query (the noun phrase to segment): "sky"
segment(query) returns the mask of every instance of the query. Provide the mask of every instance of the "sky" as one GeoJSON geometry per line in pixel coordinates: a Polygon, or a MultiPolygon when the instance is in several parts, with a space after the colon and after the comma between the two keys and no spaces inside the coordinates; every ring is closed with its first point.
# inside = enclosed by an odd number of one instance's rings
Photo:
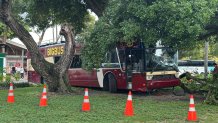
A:
{"type": "MultiPolygon", "coordinates": [[[[45,33],[44,37],[43,38],[43,42],[52,42],[53,40],[53,28],[48,28],[45,33]]],[[[31,35],[36,42],[40,41],[39,40],[39,36],[34,32],[30,32],[31,35]]],[[[22,44],[23,44],[18,38],[14,38],[13,40],[12,38],[12,41],[22,44]]],[[[60,28],[60,26],[57,26],[57,34],[59,34],[60,28]]],[[[54,34],[56,38],[56,30],[54,27],[54,34]]]]}

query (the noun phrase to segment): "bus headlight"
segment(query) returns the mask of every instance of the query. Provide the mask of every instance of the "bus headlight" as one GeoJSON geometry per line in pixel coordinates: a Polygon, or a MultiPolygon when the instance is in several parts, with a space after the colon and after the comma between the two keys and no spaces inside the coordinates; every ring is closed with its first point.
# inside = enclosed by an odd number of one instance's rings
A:
{"type": "Polygon", "coordinates": [[[153,76],[154,75],[146,75],[146,80],[152,80],[153,76]]]}
{"type": "Polygon", "coordinates": [[[176,78],[179,78],[179,72],[176,72],[175,75],[176,78]]]}

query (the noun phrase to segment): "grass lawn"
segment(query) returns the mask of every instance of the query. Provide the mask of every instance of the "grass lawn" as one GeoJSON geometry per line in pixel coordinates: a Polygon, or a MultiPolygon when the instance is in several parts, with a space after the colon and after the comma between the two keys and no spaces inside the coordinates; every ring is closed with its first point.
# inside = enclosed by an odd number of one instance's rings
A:
{"type": "MultiPolygon", "coordinates": [[[[39,107],[39,98],[42,91],[42,87],[29,87],[27,88],[19,88],[14,91],[16,103],[12,104],[8,104],[6,102],[8,90],[0,90],[0,122],[5,123],[49,123],[57,123],[61,122],[66,123],[82,123],[86,122],[93,123],[127,123],[134,122],[132,123],[155,122],[186,122],[187,115],[189,103],[189,99],[185,100],[172,100],[166,101],[156,99],[152,99],[151,96],[145,96],[133,94],[133,99],[134,111],[135,115],[132,117],[125,117],[123,113],[127,97],[127,93],[110,94],[109,92],[105,92],[97,90],[89,89],[89,97],[91,105],[91,112],[81,112],[81,105],[83,101],[84,92],[82,88],[74,88],[76,93],[65,95],[48,94],[48,107],[39,107]]],[[[195,101],[198,118],[200,122],[206,122],[211,123],[218,122],[218,106],[206,105],[199,101],[195,101]]],[[[188,98],[188,95],[185,96],[188,98]]]]}

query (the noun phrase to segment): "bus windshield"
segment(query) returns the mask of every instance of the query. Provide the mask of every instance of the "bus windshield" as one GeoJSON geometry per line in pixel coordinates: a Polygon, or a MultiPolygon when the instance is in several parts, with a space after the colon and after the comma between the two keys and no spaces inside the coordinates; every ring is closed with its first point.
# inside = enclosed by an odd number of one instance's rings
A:
{"type": "Polygon", "coordinates": [[[145,52],[146,64],[146,71],[150,71],[152,72],[157,71],[161,71],[165,70],[167,71],[174,70],[178,71],[177,65],[176,52],[174,51],[170,48],[165,48],[161,47],[163,48],[149,48],[145,50],[146,54],[145,52]]]}
{"type": "Polygon", "coordinates": [[[139,72],[148,71],[152,72],[157,71],[169,71],[173,70],[174,71],[178,71],[177,64],[176,54],[175,50],[174,52],[169,48],[165,48],[161,47],[163,48],[128,48],[120,50],[119,51],[119,57],[121,65],[121,67],[125,70],[130,70],[134,72],[139,72]]]}

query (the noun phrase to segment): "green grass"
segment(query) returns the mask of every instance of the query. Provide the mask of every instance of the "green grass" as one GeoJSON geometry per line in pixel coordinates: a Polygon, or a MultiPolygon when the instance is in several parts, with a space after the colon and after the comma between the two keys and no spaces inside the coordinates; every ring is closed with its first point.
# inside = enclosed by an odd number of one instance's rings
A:
{"type": "MultiPolygon", "coordinates": [[[[65,95],[48,94],[48,107],[39,107],[39,98],[42,91],[42,87],[29,87],[27,88],[17,88],[14,93],[16,102],[13,104],[7,104],[6,100],[8,91],[6,90],[0,90],[0,122],[5,123],[61,123],[115,123],[129,123],[158,122],[176,122],[186,122],[187,113],[188,111],[189,99],[180,101],[176,100],[166,101],[162,101],[157,99],[153,99],[148,96],[137,95],[133,95],[133,99],[134,111],[135,115],[132,117],[125,117],[123,113],[127,97],[127,94],[123,93],[115,94],[111,94],[107,92],[89,89],[89,95],[91,106],[91,112],[81,112],[81,105],[83,101],[83,89],[79,88],[75,89],[76,93],[65,95]]],[[[200,102],[195,102],[196,106],[197,114],[200,122],[218,122],[218,106],[207,105],[200,102]]]]}

